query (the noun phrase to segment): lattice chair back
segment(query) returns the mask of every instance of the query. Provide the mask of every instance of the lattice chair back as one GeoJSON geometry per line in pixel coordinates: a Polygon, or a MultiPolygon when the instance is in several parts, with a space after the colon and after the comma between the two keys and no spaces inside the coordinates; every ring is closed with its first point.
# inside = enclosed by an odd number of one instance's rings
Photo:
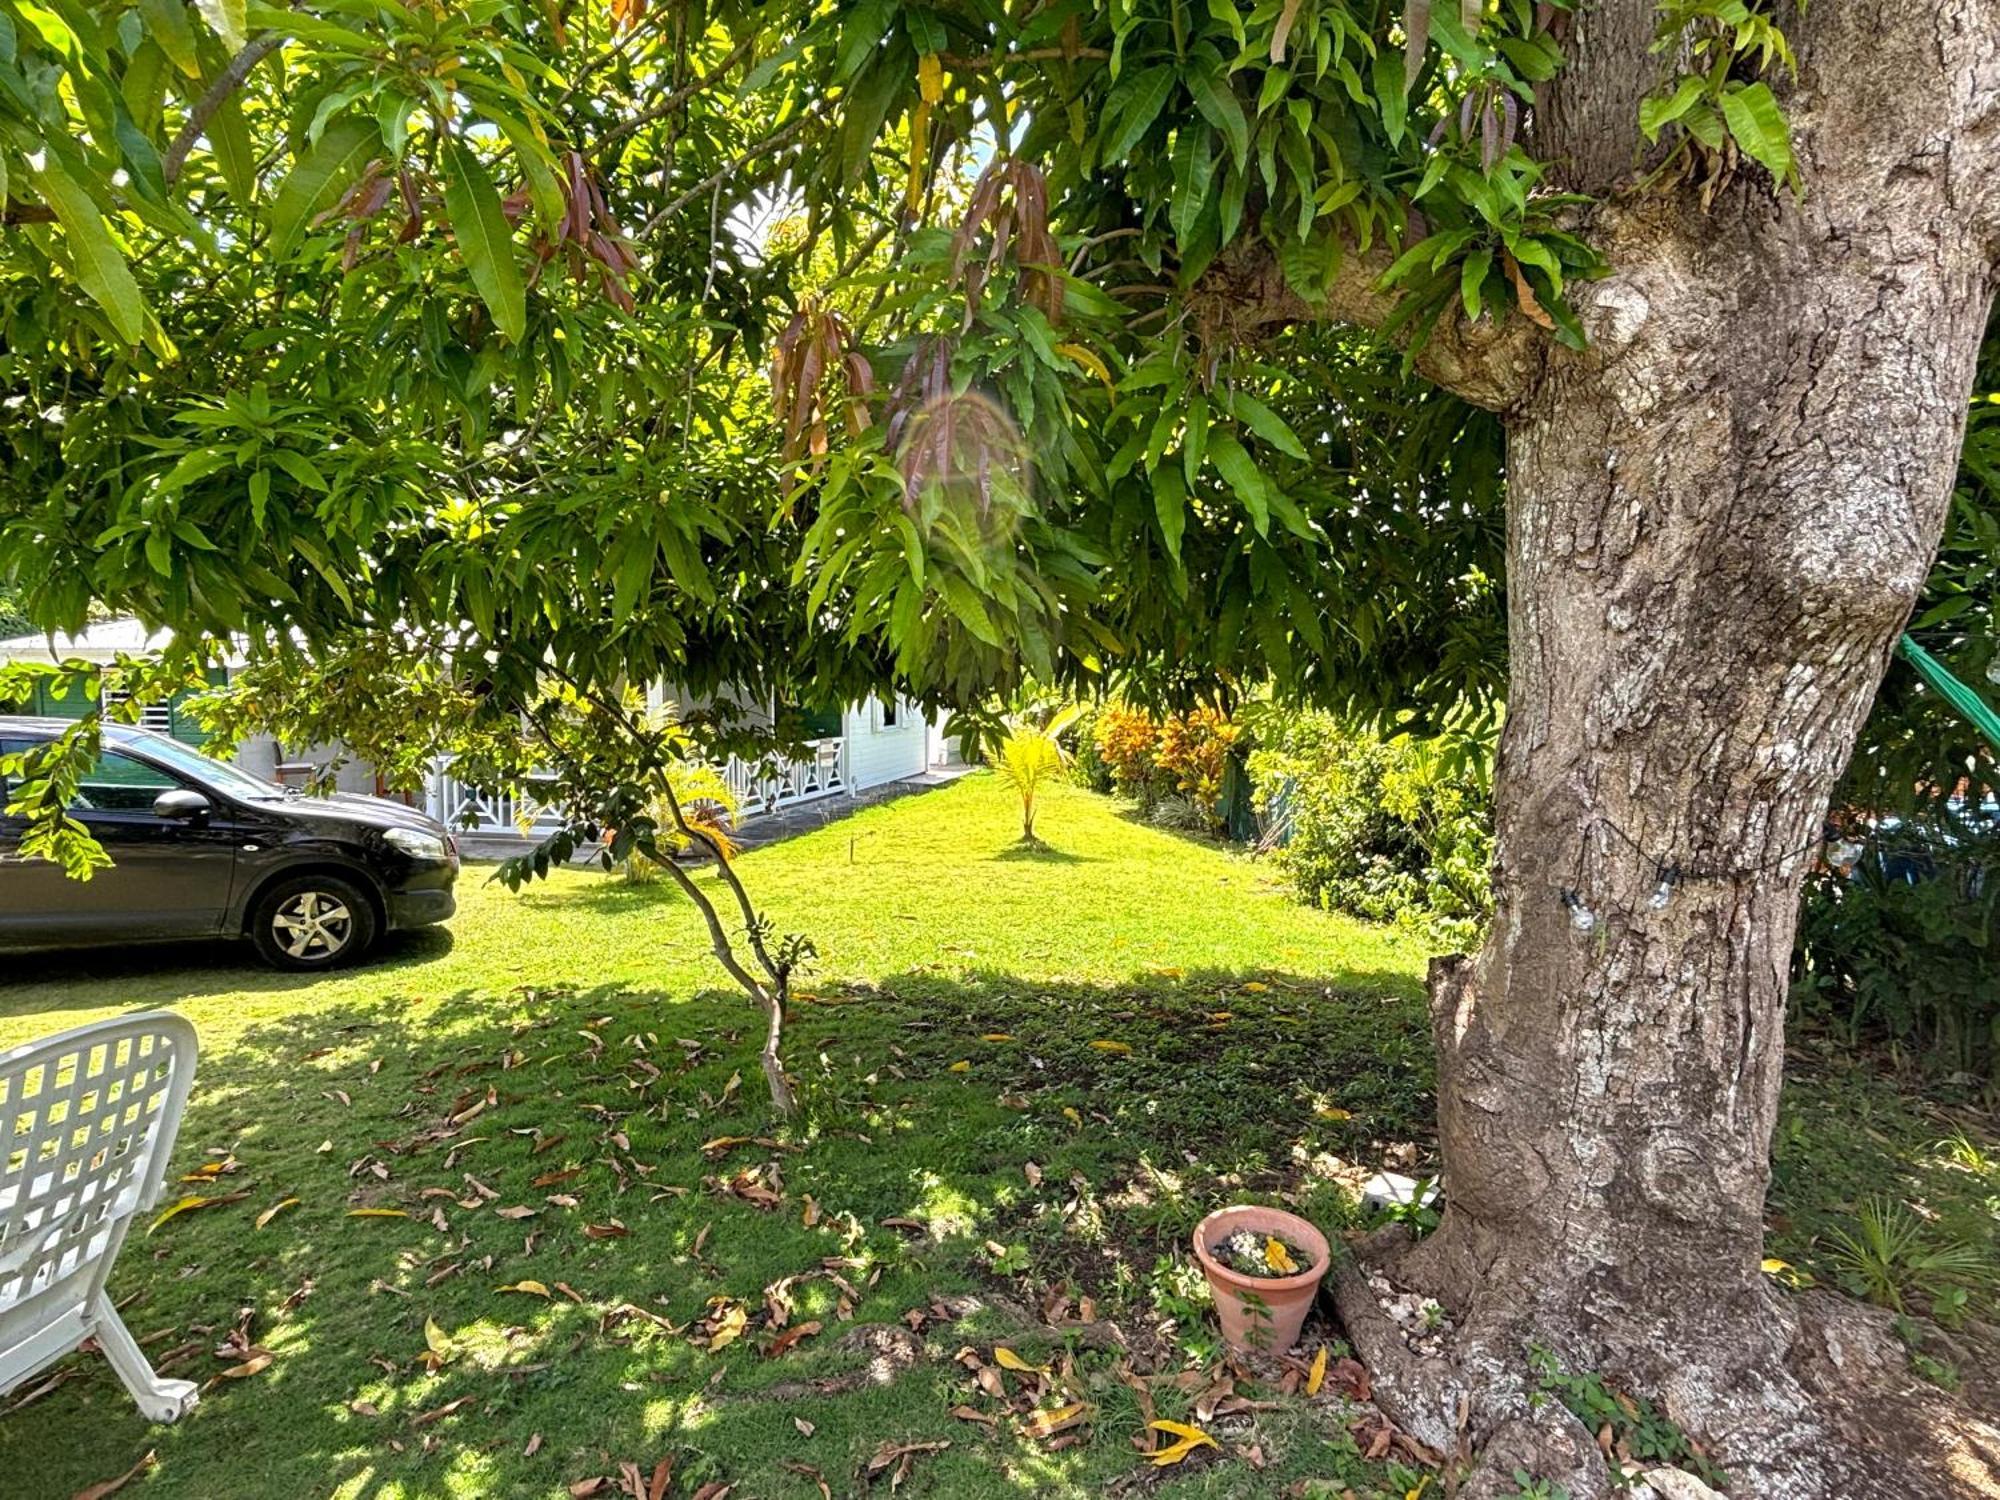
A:
{"type": "Polygon", "coordinates": [[[195,1028],[183,1018],[164,1012],[146,1012],[77,1028],[0,1054],[0,1290],[0,1394],[14,1388],[91,1337],[97,1341],[146,1416],[170,1422],[195,1404],[193,1383],[155,1376],[104,1292],[109,1272],[132,1221],[158,1200],[191,1085],[197,1053],[195,1028]]]}

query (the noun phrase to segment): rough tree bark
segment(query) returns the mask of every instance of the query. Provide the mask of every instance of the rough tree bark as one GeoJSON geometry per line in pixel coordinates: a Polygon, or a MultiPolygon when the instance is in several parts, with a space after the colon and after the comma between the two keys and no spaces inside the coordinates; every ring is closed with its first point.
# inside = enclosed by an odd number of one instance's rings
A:
{"type": "MultiPolygon", "coordinates": [[[[1518,1461],[1527,1344],[1648,1393],[1727,1460],[1741,1493],[1765,1498],[1950,1494],[1939,1479],[1855,1454],[1824,1394],[1787,1366],[1811,1363],[1798,1308],[1774,1295],[1761,1271],[1764,1204],[1783,1059],[1785,981],[1801,889],[1835,785],[1930,564],[1942,528],[1995,276],[1995,127],[2000,105],[2000,7],[1986,0],[1885,7],[1831,0],[1783,17],[1801,64],[1786,101],[1807,190],[1800,202],[1743,172],[1703,211],[1692,187],[1629,190],[1642,147],[1632,120],[1661,63],[1647,54],[1652,0],[1606,0],[1576,17],[1573,58],[1535,119],[1533,146],[1569,185],[1599,195],[1587,227],[1613,272],[1577,295],[1591,346],[1533,354],[1456,330],[1427,373],[1504,413],[1509,429],[1510,702],[1497,779],[1496,919],[1481,953],[1435,966],[1431,982],[1447,1207],[1440,1230],[1418,1244],[1375,1245],[1378,1267],[1445,1302],[1462,1332],[1453,1370],[1412,1361],[1354,1276],[1343,1280],[1342,1310],[1405,1424],[1440,1447],[1491,1442],[1518,1461]],[[1681,872],[1663,909],[1648,902],[1670,868],[1681,872]],[[1595,919],[1579,932],[1566,891],[1595,919]]],[[[1350,288],[1333,311],[1366,320],[1366,298],[1350,288]]]]}

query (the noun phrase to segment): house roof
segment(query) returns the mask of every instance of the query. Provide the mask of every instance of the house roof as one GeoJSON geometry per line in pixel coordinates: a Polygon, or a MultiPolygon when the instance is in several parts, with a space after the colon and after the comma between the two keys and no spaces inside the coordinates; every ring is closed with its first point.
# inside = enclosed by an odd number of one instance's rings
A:
{"type": "MultiPolygon", "coordinates": [[[[56,633],[50,635],[32,634],[0,641],[0,662],[29,660],[40,661],[83,660],[108,663],[121,654],[142,655],[163,650],[173,638],[169,632],[150,630],[137,619],[126,617],[93,623],[77,634],[56,633]]],[[[240,656],[233,648],[228,657],[231,665],[239,664],[240,656]]]]}

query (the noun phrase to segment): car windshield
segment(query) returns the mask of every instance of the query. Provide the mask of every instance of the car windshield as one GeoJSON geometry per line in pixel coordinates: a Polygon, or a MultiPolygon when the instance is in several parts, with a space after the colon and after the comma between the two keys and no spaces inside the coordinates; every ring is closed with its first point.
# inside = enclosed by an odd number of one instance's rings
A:
{"type": "Polygon", "coordinates": [[[150,735],[133,742],[131,747],[172,769],[205,782],[228,795],[248,800],[273,801],[285,800],[287,794],[282,787],[261,779],[237,767],[207,756],[178,741],[161,736],[150,735]]]}

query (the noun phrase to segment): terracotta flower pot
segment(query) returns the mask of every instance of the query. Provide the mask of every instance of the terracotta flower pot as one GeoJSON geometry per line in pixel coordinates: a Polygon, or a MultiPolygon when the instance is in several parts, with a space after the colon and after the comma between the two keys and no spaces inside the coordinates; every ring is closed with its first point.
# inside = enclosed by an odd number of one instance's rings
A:
{"type": "Polygon", "coordinates": [[[1296,1342],[1330,1261],[1330,1246],[1325,1236],[1306,1220],[1282,1210],[1256,1206],[1237,1206],[1215,1211],[1202,1220],[1193,1234],[1193,1249],[1209,1283],[1225,1339],[1233,1348],[1276,1354],[1287,1350],[1296,1342]],[[1211,1249],[1233,1233],[1244,1230],[1278,1238],[1304,1253],[1309,1263],[1306,1270],[1288,1277],[1262,1278],[1242,1274],[1217,1260],[1211,1249]]]}

